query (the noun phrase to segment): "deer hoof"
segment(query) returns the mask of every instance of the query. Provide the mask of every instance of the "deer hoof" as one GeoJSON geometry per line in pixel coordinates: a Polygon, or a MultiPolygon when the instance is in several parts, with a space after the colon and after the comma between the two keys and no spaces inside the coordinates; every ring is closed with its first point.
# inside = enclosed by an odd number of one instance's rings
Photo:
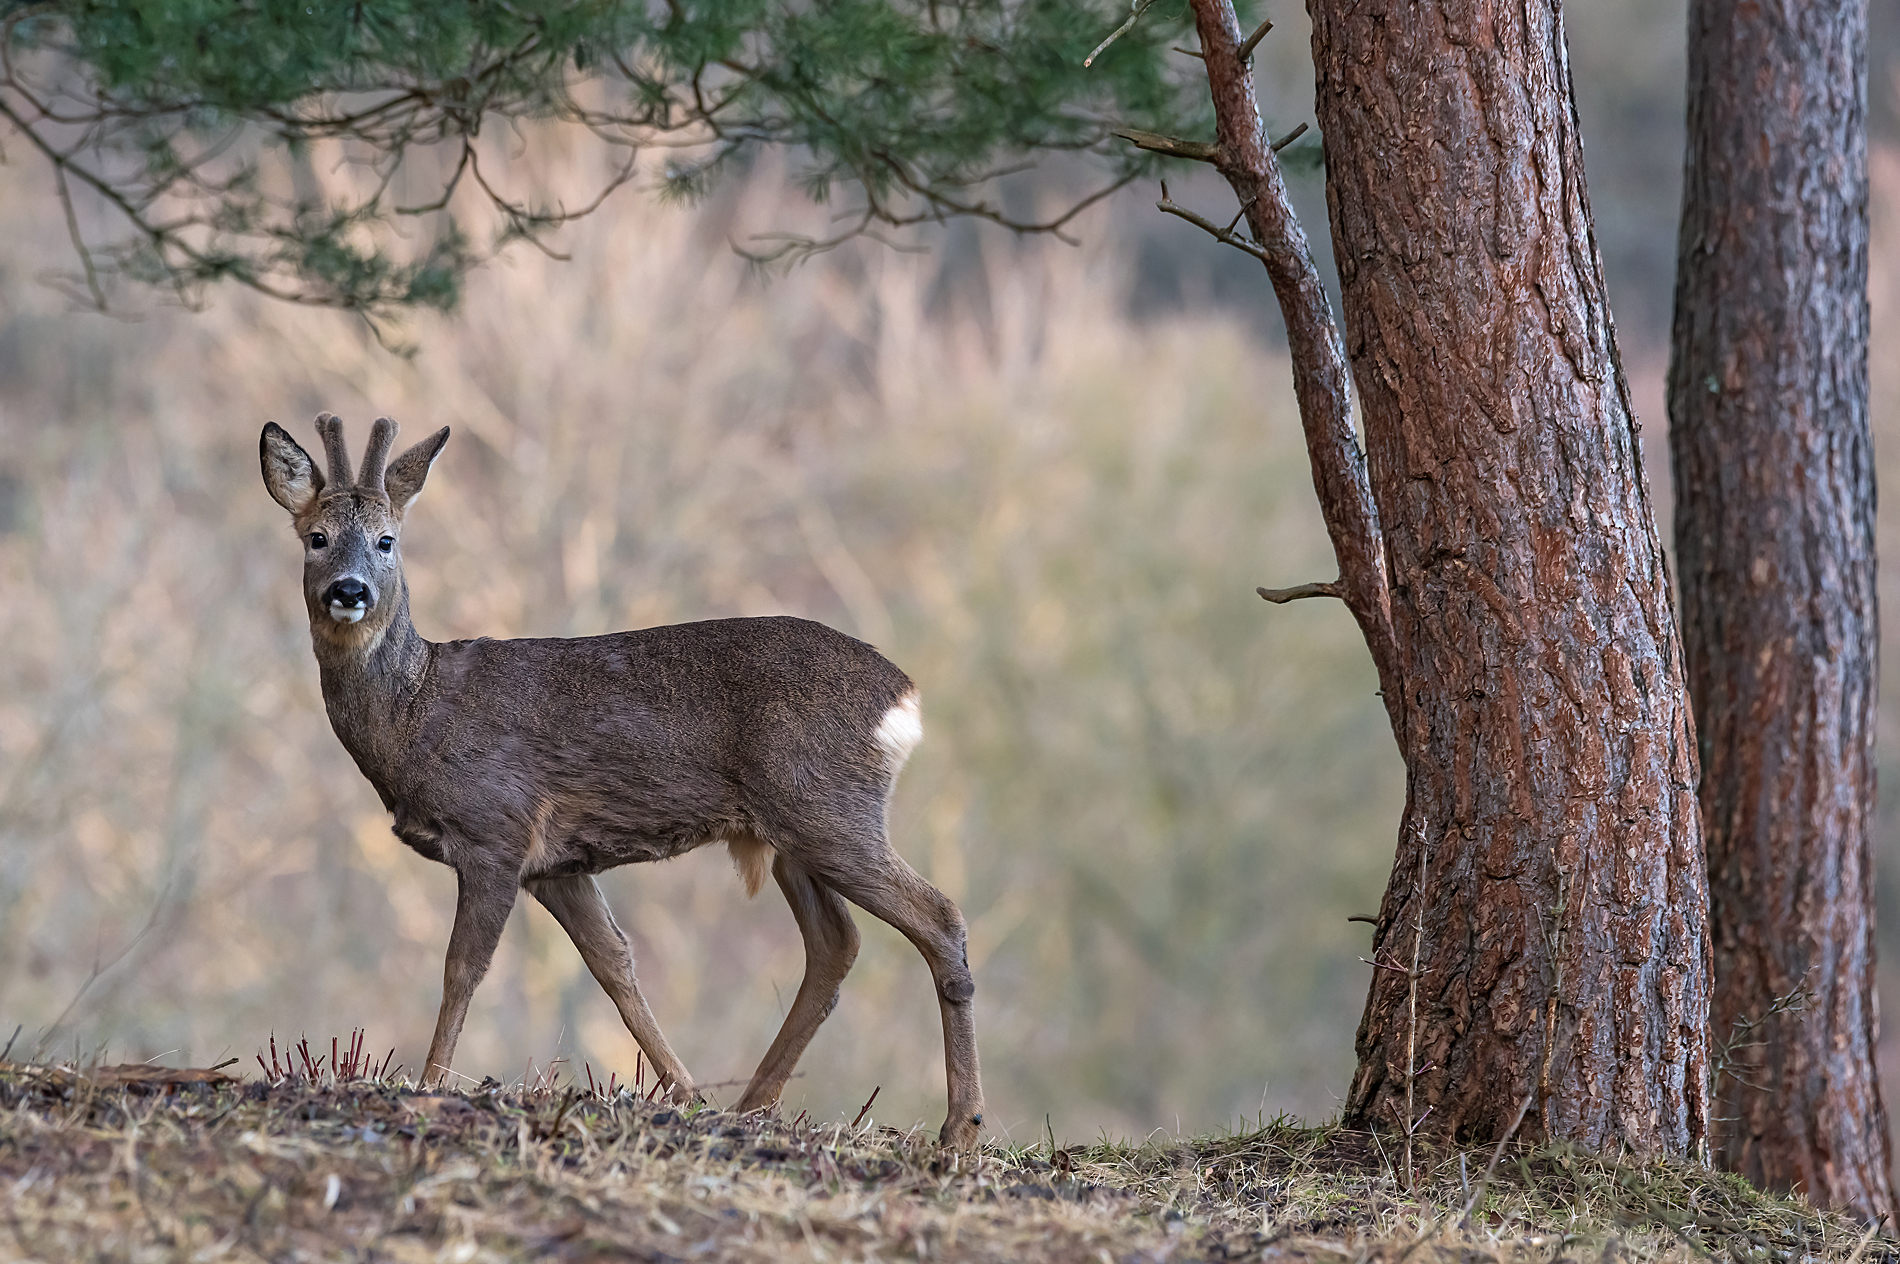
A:
{"type": "Polygon", "coordinates": [[[952,1114],[946,1121],[940,1132],[939,1144],[942,1148],[966,1152],[974,1150],[978,1144],[980,1127],[984,1117],[980,1114],[952,1114]]]}

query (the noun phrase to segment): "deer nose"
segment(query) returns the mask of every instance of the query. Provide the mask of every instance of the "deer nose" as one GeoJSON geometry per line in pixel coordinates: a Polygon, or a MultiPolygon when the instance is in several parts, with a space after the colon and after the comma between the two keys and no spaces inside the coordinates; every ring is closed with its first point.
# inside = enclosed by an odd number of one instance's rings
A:
{"type": "Polygon", "coordinates": [[[354,577],[346,577],[331,584],[324,592],[323,600],[331,617],[337,622],[354,623],[361,619],[371,605],[371,594],[367,585],[361,580],[354,577]]]}

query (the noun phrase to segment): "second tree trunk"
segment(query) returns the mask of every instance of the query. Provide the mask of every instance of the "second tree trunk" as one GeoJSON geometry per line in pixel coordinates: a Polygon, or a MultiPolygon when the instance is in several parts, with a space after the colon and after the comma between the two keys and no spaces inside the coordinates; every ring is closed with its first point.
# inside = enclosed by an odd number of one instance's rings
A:
{"type": "Polygon", "coordinates": [[[1768,1187],[1797,1189],[1870,1219],[1892,1207],[1887,1129],[1874,1060],[1873,887],[1868,833],[1874,809],[1876,623],[1873,472],[1867,408],[1867,192],[1864,117],[1865,11],[1859,4],[1751,7],[1697,0],[1690,5],[1689,144],[1679,254],[1670,399],[1686,656],[1701,738],[1716,977],[1711,1030],[1718,1053],[1716,1161],[1768,1187]]]}

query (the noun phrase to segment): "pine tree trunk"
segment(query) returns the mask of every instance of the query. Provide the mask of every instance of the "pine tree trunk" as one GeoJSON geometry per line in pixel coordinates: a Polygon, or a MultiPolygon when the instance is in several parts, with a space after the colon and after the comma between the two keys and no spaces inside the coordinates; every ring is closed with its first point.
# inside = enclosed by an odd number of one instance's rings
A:
{"type": "Polygon", "coordinates": [[[1361,393],[1370,482],[1383,537],[1401,701],[1395,721],[1408,770],[1408,799],[1394,871],[1374,931],[1374,970],[1346,1118],[1356,1125],[1400,1126],[1408,1097],[1427,1130],[1478,1141],[1523,1132],[1646,1153],[1689,1154],[1706,1138],[1708,982],[1706,875],[1695,802],[1696,756],[1670,596],[1585,195],[1581,149],[1555,0],[1500,7],[1469,1],[1310,0],[1329,203],[1353,379],[1361,393]],[[1418,955],[1416,1006],[1407,978],[1418,955]]]}
{"type": "Polygon", "coordinates": [[[1686,663],[1699,726],[1714,949],[1713,1046],[1734,1046],[1714,1081],[1716,1161],[1769,1188],[1792,1189],[1870,1219],[1893,1208],[1887,1123],[1876,1074],[1872,855],[1877,634],[1873,465],[1868,425],[1867,190],[1864,98],[1866,18],[1863,4],[1750,7],[1691,0],[1689,35],[1689,131],[1669,393],[1686,663]]]}

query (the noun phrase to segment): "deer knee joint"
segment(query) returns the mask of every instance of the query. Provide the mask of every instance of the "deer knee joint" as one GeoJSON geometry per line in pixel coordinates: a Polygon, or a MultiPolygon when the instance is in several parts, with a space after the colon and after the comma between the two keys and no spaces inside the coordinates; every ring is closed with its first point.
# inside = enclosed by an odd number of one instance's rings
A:
{"type": "Polygon", "coordinates": [[[975,988],[973,980],[966,970],[943,980],[939,986],[939,997],[946,1003],[956,1005],[968,1004],[974,996],[975,988]]]}

